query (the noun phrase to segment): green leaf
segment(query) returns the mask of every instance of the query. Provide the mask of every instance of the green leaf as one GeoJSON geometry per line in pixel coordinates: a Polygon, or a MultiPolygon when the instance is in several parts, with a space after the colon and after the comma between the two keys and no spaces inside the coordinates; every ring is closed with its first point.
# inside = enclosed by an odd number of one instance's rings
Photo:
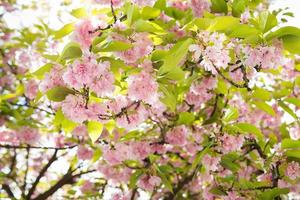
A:
{"type": "Polygon", "coordinates": [[[112,40],[114,41],[110,41],[106,43],[99,48],[97,52],[103,52],[120,51],[124,51],[129,49],[133,47],[134,46],[130,43],[122,42],[123,41],[118,41],[112,40]]]}
{"type": "Polygon", "coordinates": [[[174,45],[169,52],[168,55],[165,56],[163,60],[164,64],[160,67],[159,71],[159,75],[162,76],[175,80],[183,80],[184,78],[184,73],[178,65],[185,57],[188,51],[188,49],[191,43],[192,43],[192,39],[187,39],[183,41],[181,41],[179,42],[174,45]]]}
{"type": "Polygon", "coordinates": [[[59,61],[63,60],[76,58],[81,57],[82,53],[81,49],[79,45],[80,44],[78,44],[74,42],[71,42],[67,44],[63,50],[61,55],[59,59],[59,61]]]}
{"type": "Polygon", "coordinates": [[[212,4],[211,8],[212,12],[220,13],[224,13],[227,14],[228,10],[227,4],[225,0],[211,0],[212,4]]]}
{"type": "Polygon", "coordinates": [[[290,36],[288,35],[299,36],[300,34],[300,29],[296,27],[288,26],[284,27],[282,27],[277,30],[273,32],[268,33],[265,38],[265,39],[270,41],[271,40],[275,38],[282,38],[284,36],[290,36]]]}
{"type": "Polygon", "coordinates": [[[299,148],[300,150],[300,141],[298,140],[294,140],[286,138],[284,139],[283,140],[281,144],[281,148],[284,149],[295,148],[299,148]]]}
{"type": "Polygon", "coordinates": [[[99,138],[102,132],[103,128],[103,124],[97,121],[89,121],[87,127],[89,136],[91,139],[93,143],[99,138]]]}
{"type": "Polygon", "coordinates": [[[226,82],[220,79],[218,79],[217,88],[217,92],[221,94],[225,94],[223,95],[227,94],[228,90],[228,87],[226,82]]]}
{"type": "Polygon", "coordinates": [[[224,123],[225,122],[229,122],[235,120],[239,117],[239,113],[238,109],[234,107],[229,107],[231,108],[227,109],[223,118],[224,123]]]}
{"type": "Polygon", "coordinates": [[[278,24],[276,17],[276,16],[267,11],[262,11],[264,12],[260,12],[257,20],[255,24],[263,33],[265,33],[274,27],[278,24]]]}
{"type": "Polygon", "coordinates": [[[143,8],[142,11],[141,15],[143,19],[147,20],[148,19],[152,19],[158,17],[160,15],[160,11],[159,9],[147,6],[143,8]]]}
{"type": "Polygon", "coordinates": [[[209,31],[222,31],[229,30],[231,29],[239,24],[239,18],[237,18],[230,16],[221,16],[213,19],[213,22],[208,28],[209,31]]]}
{"type": "Polygon", "coordinates": [[[204,149],[197,153],[197,154],[191,166],[191,171],[195,170],[196,168],[200,163],[204,155],[206,155],[213,143],[214,142],[210,142],[205,148],[204,146],[204,149]]]}
{"type": "Polygon", "coordinates": [[[227,154],[223,156],[222,155],[221,164],[222,166],[232,171],[232,172],[236,172],[240,169],[240,165],[237,163],[235,163],[235,159],[236,161],[239,157],[240,156],[234,153],[229,153],[231,154],[227,154]]]}
{"type": "Polygon", "coordinates": [[[62,28],[54,32],[54,37],[55,39],[59,39],[64,37],[69,34],[74,30],[74,25],[73,23],[69,23],[69,24],[64,25],[62,28]]]}
{"type": "Polygon", "coordinates": [[[78,8],[76,9],[75,9],[71,11],[71,15],[72,15],[77,18],[82,18],[87,16],[88,15],[86,9],[84,8],[78,8]]]}
{"type": "Polygon", "coordinates": [[[289,193],[289,189],[287,188],[272,188],[274,189],[270,189],[263,192],[259,197],[259,199],[264,200],[274,200],[275,198],[276,197],[277,197],[282,194],[287,194],[289,193]]]}
{"type": "Polygon", "coordinates": [[[154,165],[158,174],[159,175],[161,179],[163,184],[164,184],[167,189],[173,193],[173,190],[172,185],[167,176],[162,170],[160,166],[154,165]]]}
{"type": "Polygon", "coordinates": [[[300,159],[300,150],[287,150],[285,153],[285,154],[287,157],[296,158],[300,159]]]}
{"type": "Polygon", "coordinates": [[[251,133],[255,135],[259,140],[263,140],[264,136],[260,130],[261,129],[259,129],[255,126],[251,124],[247,123],[239,123],[234,125],[239,128],[241,130],[246,133],[251,133]]]}
{"type": "Polygon", "coordinates": [[[281,38],[283,42],[283,45],[285,49],[292,53],[299,54],[300,54],[300,35],[296,36],[292,35],[288,35],[281,37],[281,38]]]}
{"type": "Polygon", "coordinates": [[[298,120],[298,117],[294,111],[287,105],[282,101],[278,101],[278,105],[285,111],[295,119],[298,120]]]}
{"type": "Polygon", "coordinates": [[[120,141],[125,142],[123,141],[128,141],[132,139],[139,138],[142,134],[142,132],[137,130],[132,130],[134,131],[131,131],[127,133],[123,136],[122,136],[120,141]]]}
{"type": "Polygon", "coordinates": [[[208,191],[212,194],[214,194],[219,196],[226,195],[227,195],[226,192],[227,191],[223,191],[225,190],[220,186],[215,186],[217,187],[213,187],[208,191]]]}
{"type": "Polygon", "coordinates": [[[157,0],[154,5],[154,6],[152,7],[157,8],[161,10],[164,10],[166,7],[166,0],[157,0]]]}
{"type": "Polygon", "coordinates": [[[129,188],[133,189],[134,188],[136,187],[136,184],[139,178],[143,173],[143,170],[139,169],[137,169],[131,176],[129,182],[129,188]]]}
{"type": "Polygon", "coordinates": [[[136,4],[131,4],[128,9],[127,12],[127,20],[128,26],[129,26],[135,22],[140,16],[139,9],[136,4]]]}
{"type": "Polygon", "coordinates": [[[240,17],[241,14],[245,11],[246,5],[246,0],[234,0],[232,4],[232,15],[235,17],[240,17]]]}
{"type": "Polygon", "coordinates": [[[284,101],[292,104],[298,107],[300,107],[300,99],[293,97],[288,98],[284,99],[284,101]]]}
{"type": "Polygon", "coordinates": [[[259,30],[257,30],[257,29],[246,24],[239,24],[233,28],[232,29],[229,35],[229,37],[246,38],[254,35],[258,35],[259,34],[259,30]]]}
{"type": "Polygon", "coordinates": [[[271,93],[268,91],[264,89],[260,88],[256,88],[253,92],[251,96],[253,97],[251,98],[257,98],[263,100],[263,101],[267,101],[271,100],[271,93]]]}
{"type": "Polygon", "coordinates": [[[36,76],[37,78],[41,80],[42,78],[43,80],[44,76],[45,73],[50,71],[53,65],[52,63],[48,63],[44,65],[34,72],[32,74],[36,76]]]}
{"type": "Polygon", "coordinates": [[[272,107],[266,103],[262,101],[254,101],[253,104],[257,106],[256,107],[263,111],[264,111],[268,114],[273,116],[277,115],[276,114],[272,107]]]}
{"type": "Polygon", "coordinates": [[[157,24],[153,22],[144,20],[142,19],[138,19],[140,20],[136,21],[135,26],[135,30],[138,32],[144,32],[155,33],[160,34],[165,33],[165,30],[157,24]]]}
{"type": "Polygon", "coordinates": [[[178,124],[184,124],[189,125],[193,123],[195,119],[195,118],[193,114],[189,112],[183,112],[179,114],[178,124]]]}
{"type": "Polygon", "coordinates": [[[99,160],[102,155],[102,152],[100,148],[97,148],[94,152],[92,160],[93,163],[99,160]]]}
{"type": "Polygon", "coordinates": [[[176,109],[177,102],[177,98],[176,94],[174,90],[171,86],[167,86],[160,84],[159,88],[162,93],[163,91],[164,97],[161,98],[161,101],[168,107],[173,111],[177,110],[176,109]]]}
{"type": "Polygon", "coordinates": [[[214,24],[214,20],[213,19],[205,18],[198,18],[194,20],[193,23],[201,30],[206,30],[213,22],[214,24]]]}
{"type": "Polygon", "coordinates": [[[56,102],[59,102],[63,101],[66,97],[66,96],[70,94],[74,94],[74,91],[71,90],[65,87],[61,86],[57,86],[57,87],[52,88],[47,91],[46,94],[49,100],[56,102]]]}

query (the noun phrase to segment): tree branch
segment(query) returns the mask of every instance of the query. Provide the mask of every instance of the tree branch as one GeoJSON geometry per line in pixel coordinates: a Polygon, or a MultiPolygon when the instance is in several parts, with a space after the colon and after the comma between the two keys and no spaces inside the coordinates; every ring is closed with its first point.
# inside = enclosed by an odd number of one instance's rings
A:
{"type": "Polygon", "coordinates": [[[0,144],[0,148],[13,149],[27,149],[28,147],[32,149],[43,149],[47,150],[49,149],[60,150],[71,149],[79,145],[75,145],[63,147],[49,147],[33,146],[25,146],[19,145],[21,146],[14,145],[4,144],[0,144]]]}
{"type": "Polygon", "coordinates": [[[42,169],[32,185],[26,197],[26,199],[30,199],[36,188],[40,180],[44,175],[48,169],[52,164],[53,162],[57,160],[57,154],[58,150],[56,148],[55,151],[51,158],[50,158],[48,162],[42,169]]]}
{"type": "Polygon", "coordinates": [[[2,188],[8,195],[11,199],[16,199],[16,198],[13,193],[9,185],[7,184],[2,184],[2,188]]]}

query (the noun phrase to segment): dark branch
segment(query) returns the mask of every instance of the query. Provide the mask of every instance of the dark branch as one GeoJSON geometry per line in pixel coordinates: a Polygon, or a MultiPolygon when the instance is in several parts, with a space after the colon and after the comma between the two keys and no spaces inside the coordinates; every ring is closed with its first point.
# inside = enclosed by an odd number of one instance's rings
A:
{"type": "Polygon", "coordinates": [[[49,149],[60,150],[71,149],[77,146],[77,145],[68,146],[64,147],[50,147],[34,146],[20,146],[14,145],[4,144],[0,144],[0,148],[13,149],[27,149],[28,147],[32,149],[47,149],[45,150],[49,149]]]}
{"type": "Polygon", "coordinates": [[[54,153],[51,158],[50,158],[48,162],[42,169],[32,185],[26,197],[28,199],[30,199],[36,188],[40,180],[44,175],[48,169],[52,164],[56,159],[57,161],[57,154],[58,150],[56,149],[54,153]]]}

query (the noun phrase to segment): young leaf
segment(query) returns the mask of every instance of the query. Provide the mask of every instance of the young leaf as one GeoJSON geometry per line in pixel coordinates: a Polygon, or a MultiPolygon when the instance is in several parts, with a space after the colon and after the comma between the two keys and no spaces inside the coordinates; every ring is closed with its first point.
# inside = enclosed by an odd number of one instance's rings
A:
{"type": "Polygon", "coordinates": [[[93,143],[99,138],[102,132],[103,128],[103,124],[99,122],[95,121],[89,121],[87,127],[88,129],[88,133],[93,143]]]}
{"type": "Polygon", "coordinates": [[[224,123],[225,122],[229,122],[234,120],[238,118],[239,114],[239,113],[238,109],[234,107],[229,107],[231,108],[227,109],[223,118],[224,123]]]}
{"type": "Polygon", "coordinates": [[[212,4],[211,8],[212,12],[220,13],[224,13],[227,14],[228,10],[227,4],[225,0],[212,0],[212,2],[211,0],[212,4]]]}
{"type": "Polygon", "coordinates": [[[136,187],[136,184],[139,178],[143,173],[143,170],[139,169],[135,171],[131,176],[129,182],[129,188],[133,189],[134,188],[136,187]]]}
{"type": "Polygon", "coordinates": [[[285,138],[285,140],[284,138],[281,144],[281,148],[283,149],[287,149],[292,148],[300,149],[300,141],[296,140],[289,139],[285,138]]]}
{"type": "Polygon", "coordinates": [[[55,39],[59,39],[64,37],[69,34],[74,30],[74,25],[73,23],[69,23],[69,24],[64,25],[62,28],[54,32],[54,37],[55,39]]]}
{"type": "Polygon", "coordinates": [[[173,193],[173,190],[172,185],[168,178],[166,174],[164,173],[163,172],[160,167],[160,166],[155,165],[156,170],[161,179],[163,184],[164,184],[167,189],[173,193]]]}
{"type": "Polygon", "coordinates": [[[66,45],[62,52],[61,57],[60,55],[59,61],[81,57],[82,53],[81,49],[79,45],[80,44],[78,44],[74,42],[70,42],[70,43],[66,45]]]}
{"type": "Polygon", "coordinates": [[[49,100],[56,102],[60,102],[64,100],[65,99],[67,95],[71,94],[75,94],[73,93],[75,92],[65,87],[61,86],[57,86],[57,87],[52,88],[46,92],[46,94],[49,100]]]}
{"type": "Polygon", "coordinates": [[[255,104],[257,108],[258,108],[273,116],[277,115],[276,114],[272,107],[266,103],[262,101],[254,101],[253,104],[255,104]]]}

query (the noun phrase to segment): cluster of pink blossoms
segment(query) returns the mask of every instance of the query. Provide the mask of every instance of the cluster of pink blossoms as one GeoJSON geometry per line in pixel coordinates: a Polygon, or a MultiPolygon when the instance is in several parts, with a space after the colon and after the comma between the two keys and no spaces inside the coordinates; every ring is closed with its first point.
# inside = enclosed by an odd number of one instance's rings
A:
{"type": "Polygon", "coordinates": [[[36,96],[38,92],[38,85],[37,81],[36,81],[33,79],[32,79],[28,81],[25,86],[25,96],[30,99],[34,99],[36,96]]]}
{"type": "Polygon", "coordinates": [[[144,57],[148,55],[152,52],[153,48],[152,40],[149,38],[147,33],[137,33],[132,36],[131,36],[130,40],[126,38],[123,36],[116,34],[112,35],[112,40],[120,41],[128,43],[130,43],[134,46],[128,50],[116,52],[116,56],[128,64],[132,64],[136,63],[139,59],[144,57]]]}
{"type": "Polygon", "coordinates": [[[114,90],[114,75],[109,71],[110,63],[108,62],[97,63],[96,59],[92,55],[84,56],[82,60],[77,60],[72,64],[68,67],[67,71],[63,75],[63,79],[67,85],[78,90],[82,88],[87,87],[93,91],[100,97],[102,97],[111,94],[114,90]]]}
{"type": "Polygon", "coordinates": [[[289,163],[288,164],[286,171],[286,176],[293,180],[295,180],[295,179],[300,177],[300,166],[298,162],[293,161],[289,163]]]}
{"type": "Polygon", "coordinates": [[[241,150],[241,148],[244,142],[244,136],[240,135],[236,136],[227,134],[225,134],[219,139],[221,140],[222,148],[220,150],[225,153],[228,153],[233,151],[237,151],[241,150]]]}
{"type": "Polygon", "coordinates": [[[195,44],[191,45],[189,49],[193,54],[193,60],[196,62],[200,62],[200,66],[202,66],[206,71],[210,71],[213,74],[217,74],[217,72],[216,68],[221,70],[221,68],[225,69],[228,67],[228,63],[232,60],[231,59],[229,55],[229,50],[231,46],[225,42],[227,38],[224,34],[222,34],[215,32],[211,33],[207,31],[204,31],[198,34],[198,38],[200,42],[200,44],[195,44]]]}
{"type": "Polygon", "coordinates": [[[80,123],[89,119],[92,120],[98,120],[98,118],[97,114],[100,113],[104,113],[104,109],[102,105],[97,103],[93,103],[86,105],[86,103],[85,99],[81,96],[74,95],[70,94],[66,98],[61,104],[62,110],[65,115],[70,119],[76,122],[80,123]]]}
{"type": "Polygon", "coordinates": [[[139,182],[138,180],[137,186],[147,191],[153,191],[155,187],[160,185],[161,181],[160,177],[156,176],[144,175],[141,177],[140,176],[139,182]]]}
{"type": "Polygon", "coordinates": [[[244,62],[246,66],[254,67],[259,66],[263,69],[272,69],[277,67],[283,64],[282,49],[281,45],[277,42],[274,46],[260,46],[255,48],[247,47],[249,48],[244,48],[243,50],[247,56],[244,62]]]}
{"type": "Polygon", "coordinates": [[[64,72],[62,67],[58,65],[54,65],[50,71],[50,72],[45,73],[43,80],[39,83],[39,89],[41,92],[45,92],[52,88],[59,86],[64,86],[65,84],[62,78],[63,72],[64,72]]]}
{"type": "Polygon", "coordinates": [[[183,126],[178,126],[172,129],[168,132],[167,131],[166,137],[166,141],[170,144],[178,146],[183,146],[187,144],[187,137],[189,132],[187,128],[186,127],[182,125],[183,126]]]}
{"type": "Polygon", "coordinates": [[[38,130],[30,127],[25,126],[16,131],[0,131],[0,142],[12,144],[27,144],[31,145],[36,143],[39,141],[40,137],[38,130]]]}
{"type": "Polygon", "coordinates": [[[205,11],[210,11],[211,2],[208,0],[191,0],[190,5],[192,9],[194,16],[198,17],[202,17],[205,11]]]}
{"type": "Polygon", "coordinates": [[[141,100],[151,105],[153,105],[159,101],[158,92],[158,84],[154,79],[150,73],[145,70],[138,74],[139,75],[134,75],[130,76],[128,82],[129,82],[128,91],[128,97],[133,100],[141,100]]]}
{"type": "Polygon", "coordinates": [[[103,158],[111,165],[115,165],[122,164],[124,161],[129,160],[136,160],[141,161],[147,157],[150,154],[154,152],[154,148],[147,142],[140,142],[136,141],[136,142],[121,143],[117,143],[114,147],[114,149],[111,149],[107,147],[104,147],[103,150],[104,151],[103,158]]]}
{"type": "Polygon", "coordinates": [[[186,96],[186,100],[190,105],[194,105],[196,109],[200,107],[202,103],[204,103],[213,97],[214,95],[212,92],[212,91],[216,86],[216,82],[215,78],[209,77],[208,78],[204,78],[201,82],[197,83],[198,82],[193,83],[189,91],[186,96]]]}

